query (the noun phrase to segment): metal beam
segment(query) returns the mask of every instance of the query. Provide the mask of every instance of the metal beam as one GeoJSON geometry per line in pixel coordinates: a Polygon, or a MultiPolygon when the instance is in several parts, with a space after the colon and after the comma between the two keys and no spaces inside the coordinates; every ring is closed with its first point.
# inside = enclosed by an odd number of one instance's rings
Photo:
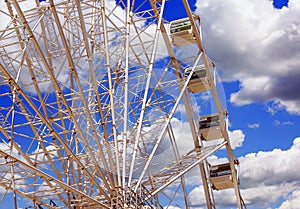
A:
{"type": "Polygon", "coordinates": [[[15,163],[20,164],[18,165],[23,166],[44,179],[46,179],[59,185],[64,189],[73,193],[77,194],[82,197],[86,198],[88,200],[92,203],[96,204],[104,208],[110,208],[109,206],[105,205],[102,203],[89,196],[84,193],[73,188],[61,181],[57,179],[38,169],[33,166],[26,163],[9,154],[5,153],[4,151],[0,150],[0,157],[4,158],[9,159],[15,163]]]}

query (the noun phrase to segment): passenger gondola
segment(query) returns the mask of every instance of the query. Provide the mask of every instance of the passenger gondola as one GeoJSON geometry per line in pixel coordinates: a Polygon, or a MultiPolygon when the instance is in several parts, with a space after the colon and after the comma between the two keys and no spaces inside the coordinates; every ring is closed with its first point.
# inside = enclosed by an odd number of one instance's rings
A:
{"type": "MultiPolygon", "coordinates": [[[[170,23],[170,33],[172,40],[172,44],[176,46],[184,46],[184,45],[196,43],[196,36],[189,18],[182,18],[184,19],[175,20],[170,23]]],[[[199,19],[198,15],[197,18],[199,19]]]]}
{"type": "Polygon", "coordinates": [[[218,114],[212,114],[214,115],[201,116],[199,122],[199,131],[201,135],[201,139],[206,141],[211,140],[220,139],[218,138],[223,138],[220,125],[220,120],[218,114]]]}
{"type": "MultiPolygon", "coordinates": [[[[206,76],[206,70],[204,65],[200,65],[196,66],[191,78],[188,84],[189,89],[192,93],[196,93],[206,91],[210,89],[210,86],[208,80],[206,76]]],[[[184,74],[186,78],[189,76],[193,68],[194,67],[190,67],[185,69],[185,74],[184,74]]]]}
{"type": "Polygon", "coordinates": [[[210,177],[209,177],[212,187],[212,189],[217,190],[222,190],[234,187],[232,173],[229,162],[224,164],[222,164],[211,166],[210,169],[210,173],[209,171],[210,177]]]}

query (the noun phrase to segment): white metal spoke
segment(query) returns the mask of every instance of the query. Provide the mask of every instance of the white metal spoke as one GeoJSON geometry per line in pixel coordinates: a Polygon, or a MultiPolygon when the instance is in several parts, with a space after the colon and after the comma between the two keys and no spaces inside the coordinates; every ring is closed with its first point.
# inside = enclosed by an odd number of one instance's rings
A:
{"type": "Polygon", "coordinates": [[[235,169],[237,161],[233,155],[228,134],[227,111],[221,104],[217,90],[215,64],[206,54],[202,43],[200,18],[192,12],[187,0],[182,0],[183,6],[181,10],[186,13],[186,18],[175,20],[166,18],[173,2],[165,0],[58,0],[41,1],[35,0],[10,0],[5,2],[6,8],[0,8],[0,15],[5,24],[0,30],[0,175],[0,205],[11,198],[14,208],[144,208],[162,208],[174,205],[184,208],[190,209],[189,194],[195,187],[202,185],[192,185],[186,178],[194,167],[200,169],[197,174],[202,181],[208,209],[216,208],[213,188],[234,188],[239,209],[246,208],[240,194],[237,176],[235,169]],[[223,147],[227,150],[228,164],[224,165],[229,171],[232,181],[227,180],[224,184],[215,184],[211,176],[209,157],[223,147]],[[211,104],[216,111],[207,116],[203,115],[199,93],[208,91],[212,94],[211,104]],[[202,122],[205,116],[210,123],[205,133],[202,122]],[[180,136],[181,132],[187,136],[184,142],[187,147],[180,147],[184,140],[180,136]]]}

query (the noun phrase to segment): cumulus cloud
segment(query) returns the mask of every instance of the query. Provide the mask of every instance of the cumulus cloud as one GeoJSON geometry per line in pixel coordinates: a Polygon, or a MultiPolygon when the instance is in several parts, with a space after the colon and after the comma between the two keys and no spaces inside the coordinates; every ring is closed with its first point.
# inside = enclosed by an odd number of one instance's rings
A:
{"type": "Polygon", "coordinates": [[[242,2],[231,0],[220,1],[216,0],[205,0],[196,2],[196,13],[200,15],[202,20],[203,35],[207,53],[216,61],[218,68],[222,70],[222,78],[226,81],[240,81],[240,90],[232,94],[230,100],[233,104],[241,106],[257,102],[270,103],[275,102],[284,107],[288,112],[293,113],[300,114],[300,99],[299,95],[295,89],[300,89],[300,58],[300,21],[297,14],[300,12],[300,0],[290,0],[288,6],[281,9],[277,9],[273,7],[272,1],[266,0],[246,0],[242,2]]]}
{"type": "MultiPolygon", "coordinates": [[[[251,153],[239,158],[240,162],[240,166],[238,170],[240,181],[240,185],[241,193],[248,207],[262,208],[266,208],[270,206],[270,204],[282,199],[284,200],[280,207],[277,209],[294,208],[299,205],[300,195],[300,185],[299,183],[300,175],[299,171],[300,163],[298,159],[300,151],[300,136],[294,140],[293,146],[286,150],[276,149],[266,152],[251,153]]],[[[233,207],[236,205],[235,196],[232,189],[220,191],[215,191],[214,194],[217,204],[221,207],[233,207]]],[[[203,187],[196,187],[189,193],[189,199],[192,205],[205,206],[203,187]]],[[[226,159],[213,156],[208,159],[212,164],[219,163],[223,163],[226,159]]]]}
{"type": "Polygon", "coordinates": [[[190,201],[192,206],[205,206],[205,194],[203,188],[204,187],[197,187],[195,188],[190,192],[189,197],[189,201],[190,201]]]}
{"type": "Polygon", "coordinates": [[[249,154],[241,158],[240,157],[241,165],[240,174],[242,194],[243,194],[246,202],[251,205],[257,205],[261,207],[267,207],[271,203],[276,201],[280,198],[288,198],[285,194],[290,194],[294,191],[300,191],[300,186],[299,182],[300,176],[298,170],[300,163],[297,159],[299,158],[300,144],[300,138],[296,138],[292,146],[287,150],[275,149],[268,152],[261,152],[249,154]]]}
{"type": "Polygon", "coordinates": [[[288,150],[275,149],[271,151],[267,152],[259,151],[261,152],[248,154],[244,157],[240,158],[241,164],[244,165],[241,169],[242,176],[247,184],[246,186],[244,183],[244,186],[253,187],[257,186],[256,183],[260,181],[260,184],[269,185],[277,184],[286,182],[289,183],[299,179],[300,175],[297,171],[300,165],[300,161],[296,160],[299,156],[300,146],[300,138],[296,138],[291,148],[288,150]]]}
{"type": "Polygon", "coordinates": [[[288,195],[288,197],[286,201],[282,203],[278,209],[295,209],[299,207],[300,203],[300,191],[296,191],[292,192],[292,193],[288,195]]]}
{"type": "Polygon", "coordinates": [[[228,132],[231,144],[232,149],[234,149],[238,147],[241,147],[243,144],[244,138],[245,140],[245,135],[242,130],[233,130],[228,132]]]}
{"type": "MultiPolygon", "coordinates": [[[[215,201],[217,208],[222,207],[220,208],[228,207],[232,207],[236,206],[236,200],[235,195],[233,189],[227,189],[229,190],[218,191],[214,192],[215,201]]],[[[206,204],[204,191],[202,185],[201,187],[197,187],[192,190],[189,195],[189,201],[190,201],[192,206],[198,208],[198,209],[202,208],[206,208],[206,204]]]]}

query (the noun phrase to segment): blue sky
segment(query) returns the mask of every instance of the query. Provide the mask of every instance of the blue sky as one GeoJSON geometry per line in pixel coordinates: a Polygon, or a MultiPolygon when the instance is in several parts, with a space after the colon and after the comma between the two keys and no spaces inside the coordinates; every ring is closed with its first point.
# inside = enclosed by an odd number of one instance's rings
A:
{"type": "MultiPolygon", "coordinates": [[[[299,129],[300,121],[300,99],[298,91],[300,87],[299,79],[300,65],[299,59],[300,53],[300,1],[296,0],[289,1],[242,1],[226,0],[222,1],[214,0],[196,1],[195,12],[201,16],[204,41],[207,54],[215,61],[223,83],[230,120],[230,130],[240,130],[244,135],[241,147],[237,147],[234,151],[241,160],[241,192],[250,209],[269,208],[275,209],[299,208],[300,202],[300,187],[299,183],[300,177],[295,168],[299,168],[300,164],[298,160],[300,155],[299,142],[300,133],[299,129]]],[[[195,196],[201,192],[195,190],[195,196]]]]}
{"type": "MultiPolygon", "coordinates": [[[[215,61],[222,81],[225,94],[224,98],[229,112],[230,125],[229,129],[233,140],[237,145],[234,150],[241,162],[240,174],[241,184],[241,191],[249,209],[295,209],[300,207],[300,172],[296,169],[300,168],[300,133],[299,129],[300,121],[300,97],[298,92],[300,88],[300,0],[283,1],[255,0],[245,0],[241,1],[231,0],[194,0],[190,2],[192,10],[201,16],[202,28],[205,49],[210,58],[215,61]]],[[[168,7],[181,8],[176,10],[166,10],[165,19],[178,19],[186,16],[181,3],[171,0],[167,2],[168,7]]],[[[204,197],[202,188],[191,188],[189,196],[191,204],[203,206],[204,200],[198,197],[204,197]]],[[[231,198],[221,199],[230,191],[216,192],[216,198],[219,208],[235,208],[230,205],[231,198]]],[[[221,160],[225,155],[221,150],[215,158],[221,160]]]]}

